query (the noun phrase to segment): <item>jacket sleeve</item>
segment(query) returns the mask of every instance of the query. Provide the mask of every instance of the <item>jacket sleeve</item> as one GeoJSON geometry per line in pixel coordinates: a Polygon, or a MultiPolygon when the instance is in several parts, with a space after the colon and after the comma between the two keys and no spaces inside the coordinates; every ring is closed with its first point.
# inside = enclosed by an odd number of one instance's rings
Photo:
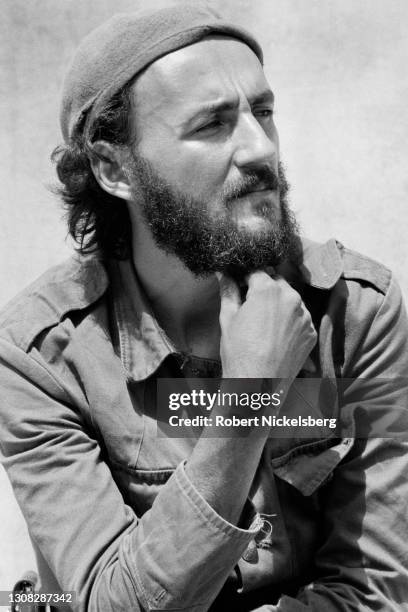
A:
{"type": "Polygon", "coordinates": [[[256,519],[248,529],[241,529],[227,522],[215,512],[199,494],[187,477],[182,463],[162,488],[149,511],[139,518],[125,503],[117,487],[92,429],[84,420],[60,384],[40,362],[7,341],[0,340],[0,443],[2,458],[32,537],[57,579],[62,590],[76,592],[75,610],[95,612],[154,610],[178,610],[201,611],[207,610],[250,541],[258,531],[256,519]]]}
{"type": "Polygon", "coordinates": [[[323,489],[320,497],[323,540],[315,559],[318,576],[314,582],[303,587],[295,597],[283,596],[277,604],[264,606],[256,612],[338,612],[365,611],[400,612],[408,610],[408,395],[408,327],[406,313],[397,284],[392,280],[385,296],[369,288],[362,289],[357,283],[353,283],[351,298],[354,312],[347,315],[346,326],[349,340],[346,346],[343,395],[341,410],[348,422],[354,424],[356,436],[351,451],[335,470],[331,480],[323,489]]]}

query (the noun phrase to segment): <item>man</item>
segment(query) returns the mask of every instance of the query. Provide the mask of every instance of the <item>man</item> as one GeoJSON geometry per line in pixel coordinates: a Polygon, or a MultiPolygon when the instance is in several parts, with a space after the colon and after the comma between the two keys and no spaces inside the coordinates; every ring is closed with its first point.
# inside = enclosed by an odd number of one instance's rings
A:
{"type": "MultiPolygon", "coordinates": [[[[1,315],[2,456],[35,545],[43,591],[75,591],[77,610],[249,610],[408,610],[408,550],[405,543],[408,456],[401,437],[355,437],[364,408],[405,412],[406,392],[402,381],[408,372],[407,320],[398,289],[388,270],[332,241],[320,246],[300,240],[286,201],[287,184],[279,160],[279,141],[273,118],[273,95],[262,70],[262,50],[250,34],[197,5],[181,6],[113,18],[83,41],[66,78],[60,117],[66,145],[54,152],[71,230],[82,252],[68,263],[51,270],[5,309],[1,315]],[[336,379],[337,416],[342,419],[341,435],[269,437],[270,428],[250,427],[245,435],[213,436],[205,424],[199,437],[158,437],[156,387],[161,378],[218,378],[221,390],[263,390],[267,378],[275,391],[284,393],[297,376],[320,380],[336,379]]],[[[216,404],[213,415],[234,416],[236,407],[216,404]]],[[[280,407],[283,414],[291,409],[289,400],[280,407]]]]}

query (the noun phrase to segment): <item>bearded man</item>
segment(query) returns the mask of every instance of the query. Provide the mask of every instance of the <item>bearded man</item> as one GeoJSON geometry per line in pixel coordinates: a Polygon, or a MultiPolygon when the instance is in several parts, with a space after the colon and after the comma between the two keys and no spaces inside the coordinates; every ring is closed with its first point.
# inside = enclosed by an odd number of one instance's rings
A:
{"type": "MultiPolygon", "coordinates": [[[[180,610],[288,611],[408,610],[407,486],[408,458],[404,436],[358,436],[359,416],[378,408],[385,417],[395,411],[405,419],[407,393],[403,382],[408,372],[407,320],[398,287],[387,269],[331,240],[322,246],[301,239],[286,200],[288,187],[280,161],[278,136],[273,117],[274,96],[262,69],[262,49],[250,33],[194,3],[115,17],[83,40],[65,80],[60,121],[65,143],[54,152],[70,232],[79,245],[77,256],[51,270],[4,309],[1,318],[1,446],[3,458],[35,547],[42,587],[46,592],[75,591],[72,609],[93,611],[180,610]],[[319,407],[323,413],[342,420],[342,430],[317,436],[271,436],[270,427],[251,427],[242,435],[212,435],[206,422],[197,437],[158,436],[156,386],[161,379],[219,380],[220,389],[260,390],[277,381],[288,393],[298,379],[336,381],[336,403],[319,407]]],[[[212,415],[234,416],[236,406],[216,405],[212,415]]],[[[283,416],[291,409],[289,399],[280,406],[283,416]]]]}

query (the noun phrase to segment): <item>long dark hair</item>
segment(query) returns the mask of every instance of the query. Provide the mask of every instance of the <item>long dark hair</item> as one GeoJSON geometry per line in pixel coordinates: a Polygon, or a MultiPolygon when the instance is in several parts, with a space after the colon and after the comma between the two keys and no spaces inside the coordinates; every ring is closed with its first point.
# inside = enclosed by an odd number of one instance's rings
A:
{"type": "MultiPolygon", "coordinates": [[[[60,145],[53,151],[51,158],[55,165],[60,184],[54,189],[63,199],[69,233],[74,240],[80,253],[86,254],[99,250],[104,256],[119,259],[127,259],[130,254],[131,228],[129,215],[125,201],[109,194],[101,188],[95,178],[91,168],[89,146],[81,130],[76,135],[69,144],[60,145]]],[[[94,122],[89,131],[88,142],[102,140],[114,144],[129,144],[131,137],[130,113],[131,105],[130,83],[112,98],[94,122]]]]}

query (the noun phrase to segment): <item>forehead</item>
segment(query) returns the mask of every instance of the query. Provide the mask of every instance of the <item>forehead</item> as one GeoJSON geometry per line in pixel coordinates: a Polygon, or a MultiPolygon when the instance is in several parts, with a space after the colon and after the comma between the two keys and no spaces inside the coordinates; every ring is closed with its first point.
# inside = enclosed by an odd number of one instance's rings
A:
{"type": "Polygon", "coordinates": [[[153,63],[136,81],[134,87],[137,113],[141,119],[147,119],[147,115],[169,113],[181,120],[196,110],[200,104],[222,101],[226,99],[233,101],[255,97],[269,88],[260,61],[250,47],[237,39],[221,36],[211,36],[199,42],[171,53],[153,63]]]}

